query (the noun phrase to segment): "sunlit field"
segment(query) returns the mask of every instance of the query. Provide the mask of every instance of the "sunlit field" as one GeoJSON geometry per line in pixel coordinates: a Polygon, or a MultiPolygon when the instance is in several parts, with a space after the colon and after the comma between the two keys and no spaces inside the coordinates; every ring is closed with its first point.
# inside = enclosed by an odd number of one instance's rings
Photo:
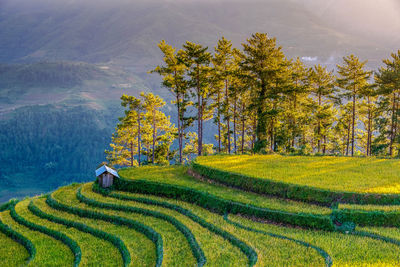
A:
{"type": "Polygon", "coordinates": [[[309,156],[254,155],[236,156],[217,155],[208,157],[200,157],[196,159],[199,164],[228,171],[242,174],[262,179],[267,179],[289,183],[309,186],[337,191],[345,191],[365,193],[400,193],[400,160],[395,159],[365,158],[338,157],[328,156],[323,157],[309,156]]]}

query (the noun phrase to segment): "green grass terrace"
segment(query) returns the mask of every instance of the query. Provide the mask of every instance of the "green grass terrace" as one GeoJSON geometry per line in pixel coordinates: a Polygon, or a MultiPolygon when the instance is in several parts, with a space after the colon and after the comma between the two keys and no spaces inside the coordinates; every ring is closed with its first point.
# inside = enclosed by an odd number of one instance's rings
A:
{"type": "Polygon", "coordinates": [[[338,157],[330,156],[293,156],[271,155],[242,155],[238,156],[220,155],[199,157],[195,161],[202,165],[248,176],[261,179],[265,179],[292,184],[302,185],[307,186],[335,191],[342,191],[362,193],[400,194],[400,160],[395,159],[367,158],[338,157]]]}

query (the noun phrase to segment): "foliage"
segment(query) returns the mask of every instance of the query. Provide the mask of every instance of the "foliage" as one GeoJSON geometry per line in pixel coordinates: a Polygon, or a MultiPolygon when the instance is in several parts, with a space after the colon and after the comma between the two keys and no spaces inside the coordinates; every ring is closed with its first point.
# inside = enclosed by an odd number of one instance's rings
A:
{"type": "Polygon", "coordinates": [[[170,147],[175,134],[175,126],[171,125],[170,118],[159,110],[166,104],[161,98],[150,93],[146,94],[142,92],[139,99],[133,96],[123,95],[121,105],[128,108],[125,112],[125,116],[121,118],[112,137],[111,150],[106,150],[107,158],[112,165],[123,166],[136,166],[141,164],[141,154],[146,154],[148,163],[164,164],[168,165],[170,156],[170,147]],[[134,158],[136,154],[138,161],[134,158]]]}

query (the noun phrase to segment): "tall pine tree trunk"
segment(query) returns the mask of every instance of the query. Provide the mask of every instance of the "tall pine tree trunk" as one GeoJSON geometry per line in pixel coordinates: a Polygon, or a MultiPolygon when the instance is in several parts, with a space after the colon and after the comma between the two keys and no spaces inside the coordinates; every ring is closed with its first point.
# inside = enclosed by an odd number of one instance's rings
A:
{"type": "Polygon", "coordinates": [[[261,149],[266,147],[267,141],[267,117],[264,111],[265,107],[265,102],[267,91],[266,85],[264,80],[261,80],[261,89],[258,97],[257,114],[257,118],[256,135],[257,139],[255,144],[254,145],[254,149],[258,151],[262,150],[261,149]]]}
{"type": "Polygon", "coordinates": [[[229,106],[229,100],[228,83],[226,79],[225,82],[225,96],[226,104],[225,102],[226,107],[226,111],[227,129],[227,144],[228,154],[232,153],[231,152],[230,134],[230,123],[229,106]]]}
{"type": "Polygon", "coordinates": [[[274,133],[273,131],[274,127],[274,123],[273,119],[271,119],[270,128],[270,151],[273,152],[274,150],[274,133]]]}
{"type": "Polygon", "coordinates": [[[395,125],[395,114],[396,100],[396,96],[395,92],[393,92],[393,96],[392,111],[391,127],[390,134],[389,154],[391,157],[393,153],[394,131],[395,125]]]}
{"type": "Polygon", "coordinates": [[[177,92],[176,97],[178,113],[178,122],[177,120],[178,126],[178,133],[179,151],[179,161],[181,165],[183,161],[182,156],[182,147],[183,149],[182,141],[183,143],[182,136],[182,132],[181,117],[182,119],[181,113],[180,98],[180,94],[178,93],[177,92]]]}
{"type": "Polygon", "coordinates": [[[198,109],[198,155],[202,155],[202,108],[203,108],[201,100],[200,81],[200,71],[198,63],[197,65],[197,77],[196,75],[197,81],[197,91],[198,109]]]}
{"type": "Polygon", "coordinates": [[[218,127],[218,151],[220,154],[221,150],[221,105],[220,94],[220,90],[218,89],[217,105],[218,127]]]}
{"type": "Polygon", "coordinates": [[[153,110],[153,130],[152,151],[152,162],[154,165],[155,161],[155,149],[156,133],[156,125],[155,114],[155,110],[153,110]]]}
{"type": "Polygon", "coordinates": [[[354,154],[354,148],[355,126],[355,118],[356,106],[355,108],[356,101],[356,97],[355,88],[353,92],[353,96],[352,117],[352,131],[351,148],[351,156],[355,155],[354,154]]]}
{"type": "Polygon", "coordinates": [[[204,99],[205,98],[201,97],[201,118],[200,122],[201,136],[201,142],[200,140],[201,148],[201,153],[200,155],[204,154],[203,153],[202,149],[203,143],[203,125],[204,119],[203,121],[204,107],[204,99]]]}
{"type": "Polygon", "coordinates": [[[131,160],[131,167],[133,167],[133,161],[134,157],[133,152],[133,142],[130,142],[130,146],[131,160]]]}
{"type": "Polygon", "coordinates": [[[242,139],[241,146],[241,152],[243,155],[244,151],[244,143],[245,127],[245,117],[244,113],[245,105],[243,101],[242,103],[242,124],[241,139],[242,139]]]}
{"type": "MultiPolygon", "coordinates": [[[[290,146],[292,147],[293,150],[295,148],[295,144],[296,130],[295,131],[296,127],[296,116],[294,115],[293,116],[292,125],[292,135],[291,142],[290,146]]],[[[294,112],[292,113],[296,112],[297,101],[296,94],[294,95],[294,99],[293,103],[294,102],[293,106],[294,110],[293,108],[294,112]]]]}
{"type": "Polygon", "coordinates": [[[233,119],[234,119],[233,124],[234,122],[233,126],[233,130],[234,146],[234,151],[236,155],[237,151],[236,136],[236,115],[237,103],[236,94],[234,98],[234,102],[233,119]]]}
{"type": "Polygon", "coordinates": [[[254,155],[255,146],[257,135],[257,125],[258,119],[254,119],[253,124],[253,131],[252,146],[252,152],[254,155]]]}
{"type": "Polygon", "coordinates": [[[398,126],[398,117],[397,112],[398,114],[398,108],[399,108],[398,106],[399,104],[397,100],[398,99],[398,95],[396,98],[395,116],[394,119],[395,119],[394,122],[395,120],[394,126],[394,130],[393,143],[397,142],[396,141],[398,126]]]}
{"type": "MultiPolygon", "coordinates": [[[[318,146],[317,144],[318,153],[320,152],[321,140],[320,134],[321,132],[321,123],[319,117],[318,119],[317,133],[318,139],[318,146]]],[[[319,94],[318,97],[318,109],[320,109],[322,100],[321,98],[322,98],[321,94],[319,94]]]]}
{"type": "Polygon", "coordinates": [[[349,150],[350,136],[351,122],[350,118],[348,122],[347,137],[346,152],[346,156],[350,155],[349,154],[349,150]]]}
{"type": "Polygon", "coordinates": [[[371,111],[370,102],[370,98],[368,95],[367,99],[368,109],[368,118],[367,135],[367,147],[366,152],[367,156],[370,156],[371,152],[370,153],[371,141],[371,111]]]}
{"type": "Polygon", "coordinates": [[[140,112],[138,112],[138,119],[137,117],[138,125],[138,135],[137,139],[138,145],[138,164],[140,167],[141,163],[141,126],[140,122],[141,124],[140,117],[140,112]]]}

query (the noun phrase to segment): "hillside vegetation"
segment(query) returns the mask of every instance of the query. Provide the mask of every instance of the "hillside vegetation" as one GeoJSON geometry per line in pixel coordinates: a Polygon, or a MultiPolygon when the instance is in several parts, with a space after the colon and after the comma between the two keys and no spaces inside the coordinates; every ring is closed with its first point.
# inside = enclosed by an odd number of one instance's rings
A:
{"type": "MultiPolygon", "coordinates": [[[[218,183],[215,177],[198,176],[195,164],[190,167],[158,167],[154,166],[121,169],[119,173],[121,178],[116,181],[111,189],[101,189],[97,183],[73,184],[59,188],[51,194],[8,203],[0,206],[0,256],[2,265],[17,266],[24,264],[31,266],[91,266],[100,264],[104,266],[308,266],[397,266],[400,262],[400,233],[390,218],[397,211],[382,211],[388,216],[378,225],[368,217],[378,212],[370,207],[362,211],[355,206],[331,207],[249,192],[239,187],[234,188],[218,183]],[[360,221],[354,228],[353,218],[360,221]],[[21,253],[10,253],[13,248],[21,253]]],[[[199,163],[209,158],[199,158],[195,163],[205,168],[210,168],[199,163]]],[[[324,164],[324,159],[320,158],[314,164],[324,164]]],[[[231,158],[225,157],[226,166],[231,158]]],[[[362,207],[369,206],[358,203],[362,207]]]]}
{"type": "Polygon", "coordinates": [[[114,127],[114,123],[122,113],[117,107],[121,94],[126,93],[133,94],[146,88],[139,78],[123,70],[110,66],[68,62],[40,62],[25,64],[0,64],[0,202],[5,201],[13,197],[20,197],[49,191],[63,184],[67,184],[73,181],[83,181],[104,157],[104,150],[114,127]]]}
{"type": "Polygon", "coordinates": [[[237,156],[218,155],[210,157],[198,157],[196,161],[200,164],[230,172],[236,173],[259,178],[272,180],[286,183],[302,185],[337,191],[344,191],[364,193],[400,193],[400,160],[396,159],[385,159],[372,157],[364,158],[339,157],[329,156],[317,157],[319,156],[293,156],[271,155],[245,155],[237,156]]]}

